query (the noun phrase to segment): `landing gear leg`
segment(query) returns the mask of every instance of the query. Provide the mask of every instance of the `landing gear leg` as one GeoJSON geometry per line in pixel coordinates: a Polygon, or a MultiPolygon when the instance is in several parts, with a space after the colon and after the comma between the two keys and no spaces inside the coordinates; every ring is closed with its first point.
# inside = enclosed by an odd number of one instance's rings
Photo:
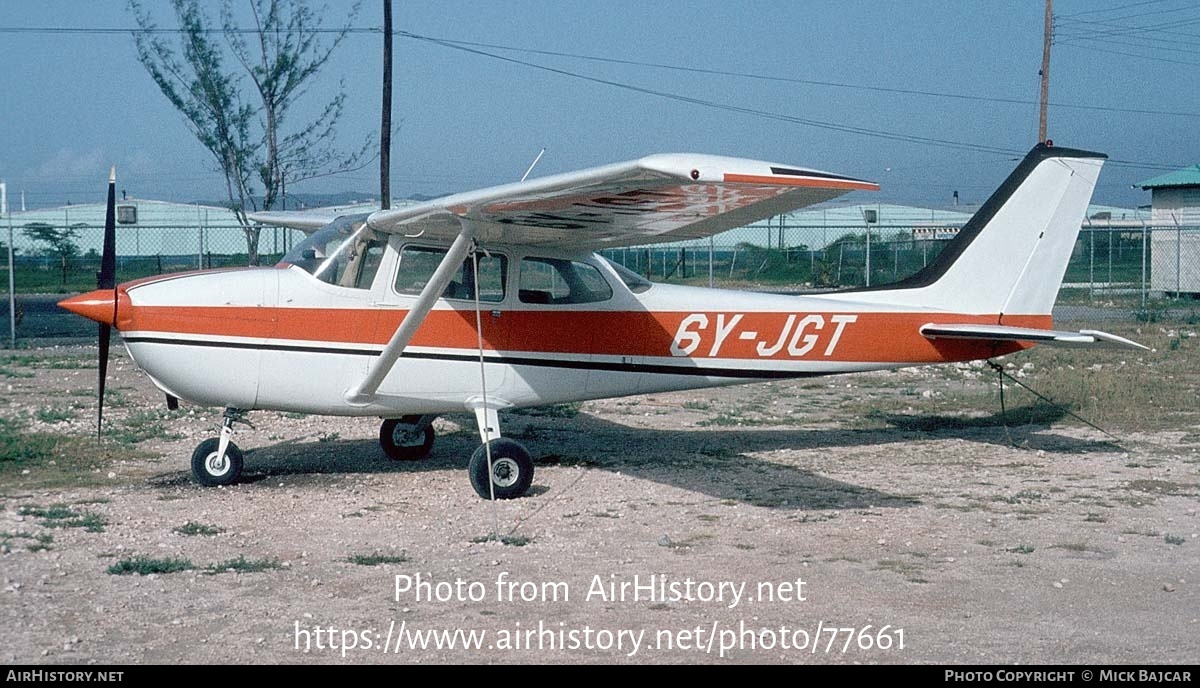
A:
{"type": "Polygon", "coordinates": [[[249,425],[242,410],[227,407],[224,414],[220,437],[208,439],[198,445],[192,456],[192,473],[199,483],[206,486],[215,486],[232,484],[239,479],[243,466],[243,455],[239,448],[231,441],[233,430],[232,426],[234,422],[242,422],[249,425]]]}
{"type": "Polygon", "coordinates": [[[476,417],[483,444],[473,453],[468,470],[472,486],[482,499],[511,499],[524,495],[532,483],[534,468],[532,460],[527,450],[520,443],[500,435],[497,409],[480,407],[475,409],[476,417]]]}

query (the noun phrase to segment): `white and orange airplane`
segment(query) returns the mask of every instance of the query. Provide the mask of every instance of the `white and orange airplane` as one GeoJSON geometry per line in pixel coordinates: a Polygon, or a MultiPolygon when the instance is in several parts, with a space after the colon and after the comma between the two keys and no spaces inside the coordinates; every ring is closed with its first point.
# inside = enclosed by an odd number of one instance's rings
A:
{"type": "Polygon", "coordinates": [[[117,327],[132,358],[169,397],[226,409],[221,435],[200,443],[192,457],[192,473],[205,486],[233,483],[242,471],[243,454],[231,441],[233,423],[255,408],[329,415],[381,417],[380,446],[395,459],[427,456],[435,439],[431,421],[439,414],[471,410],[476,418],[482,443],[469,462],[470,481],[481,498],[514,498],[527,492],[534,465],[524,446],[501,435],[498,411],[516,407],[996,357],[1040,343],[1141,345],[1100,331],[1052,331],[1053,305],[1105,155],[1038,144],[934,261],[913,276],[890,286],[793,296],[654,284],[596,254],[602,249],[704,237],[853,191],[878,189],[874,183],[804,168],[728,157],[671,154],[462,193],[407,207],[339,218],[326,226],[302,214],[265,213],[258,220],[316,231],[273,267],[167,275],[115,285],[111,211],[98,290],[62,301],[60,306],[101,323],[101,406],[110,327],[117,327]]]}

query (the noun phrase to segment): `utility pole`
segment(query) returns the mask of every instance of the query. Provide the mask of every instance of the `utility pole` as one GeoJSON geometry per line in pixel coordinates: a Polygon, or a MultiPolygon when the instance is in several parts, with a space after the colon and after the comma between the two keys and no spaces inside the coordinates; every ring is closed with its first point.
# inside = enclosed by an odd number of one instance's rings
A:
{"type": "Polygon", "coordinates": [[[1049,81],[1050,57],[1053,19],[1052,10],[1052,0],[1045,0],[1044,34],[1042,64],[1040,72],[1041,81],[1040,98],[1040,112],[1038,141],[1044,143],[1047,139],[1047,108],[1049,81]]]}
{"type": "Polygon", "coordinates": [[[384,8],[383,49],[383,71],[380,158],[380,183],[381,209],[390,209],[390,151],[392,96],[392,0],[383,0],[384,8]]]}

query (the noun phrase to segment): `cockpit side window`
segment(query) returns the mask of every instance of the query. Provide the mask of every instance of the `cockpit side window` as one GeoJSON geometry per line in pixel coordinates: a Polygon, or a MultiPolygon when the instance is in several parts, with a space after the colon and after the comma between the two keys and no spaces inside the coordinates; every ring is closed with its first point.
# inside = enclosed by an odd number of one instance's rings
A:
{"type": "Polygon", "coordinates": [[[582,262],[551,258],[531,257],[522,259],[519,280],[519,297],[521,302],[536,304],[579,304],[599,302],[613,298],[612,288],[595,267],[582,262]]]}
{"type": "MultiPolygon", "coordinates": [[[[446,250],[441,249],[409,245],[401,250],[400,264],[395,284],[396,292],[406,295],[418,295],[429,281],[446,254],[446,250]]],[[[493,303],[503,301],[505,294],[505,283],[507,275],[507,258],[501,254],[480,254],[476,257],[479,268],[479,301],[493,303]]],[[[468,258],[460,267],[442,294],[442,298],[471,300],[475,299],[475,288],[476,276],[472,259],[468,258]]]]}

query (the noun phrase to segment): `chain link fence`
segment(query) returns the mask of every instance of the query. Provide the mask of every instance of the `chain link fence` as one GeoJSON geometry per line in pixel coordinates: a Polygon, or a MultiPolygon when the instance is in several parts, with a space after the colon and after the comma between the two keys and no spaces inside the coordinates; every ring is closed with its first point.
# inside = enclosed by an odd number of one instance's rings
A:
{"type": "MultiPolygon", "coordinates": [[[[741,240],[735,243],[702,240],[658,246],[604,250],[602,255],[656,281],[789,292],[816,291],[883,285],[905,279],[933,261],[960,228],[952,225],[876,225],[867,230],[861,225],[811,227],[779,225],[766,232],[758,227],[740,232],[741,240]]],[[[1126,226],[1084,227],[1079,234],[1059,294],[1055,312],[1061,319],[1156,319],[1179,309],[1190,317],[1200,306],[1200,226],[1159,227],[1125,222],[1126,226]]]]}
{"type": "MultiPolygon", "coordinates": [[[[602,255],[658,282],[791,292],[885,285],[911,275],[935,259],[959,229],[952,225],[862,225],[826,226],[790,225],[776,221],[726,233],[712,239],[636,248],[608,249],[602,255]]],[[[1084,227],[1079,236],[1056,305],[1056,315],[1064,320],[1155,319],[1178,311],[1191,318],[1200,307],[1200,227],[1133,225],[1113,227],[1084,227]]],[[[10,318],[8,298],[0,307],[13,339],[74,333],[86,322],[53,308],[59,295],[94,290],[103,236],[102,226],[37,224],[12,227],[13,269],[7,268],[7,227],[0,231],[0,260],[5,288],[11,283],[16,295],[16,318],[10,318]],[[48,330],[28,322],[32,304],[63,319],[48,330]]],[[[117,235],[117,272],[119,281],[189,270],[247,266],[247,243],[241,226],[234,225],[120,227],[117,235]]],[[[296,229],[262,228],[259,243],[260,265],[272,265],[306,235],[296,229]]]]}

